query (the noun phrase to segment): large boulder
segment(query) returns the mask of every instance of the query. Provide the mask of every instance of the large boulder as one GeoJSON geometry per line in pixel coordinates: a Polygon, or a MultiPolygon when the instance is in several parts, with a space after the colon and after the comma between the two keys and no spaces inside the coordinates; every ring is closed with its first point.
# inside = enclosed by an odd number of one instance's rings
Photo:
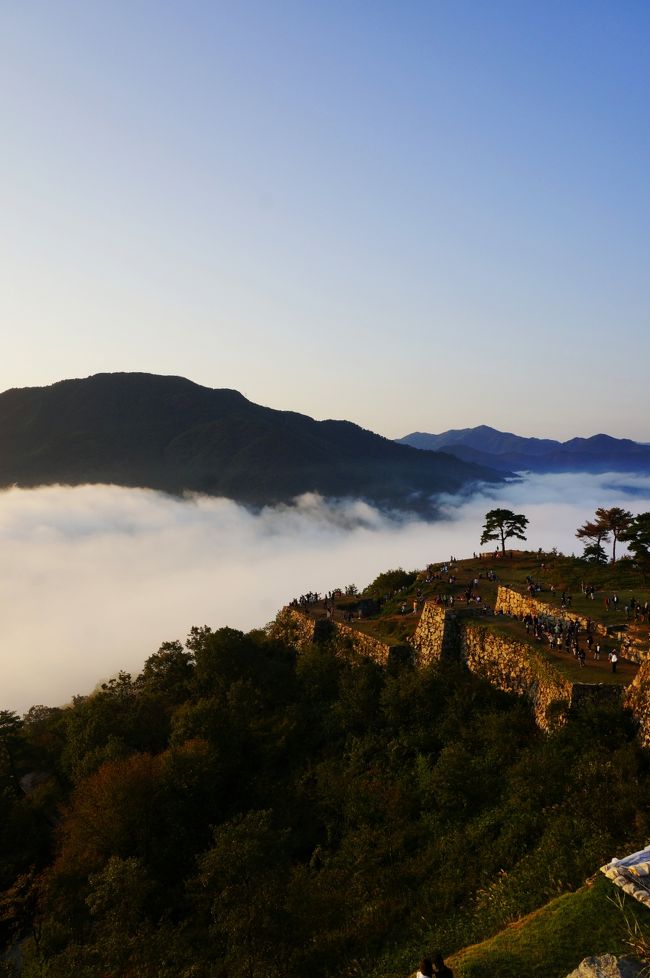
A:
{"type": "Polygon", "coordinates": [[[598,955],[584,959],[576,969],[569,974],[566,978],[636,978],[641,974],[642,966],[636,962],[626,958],[618,958],[611,954],[598,955]]]}

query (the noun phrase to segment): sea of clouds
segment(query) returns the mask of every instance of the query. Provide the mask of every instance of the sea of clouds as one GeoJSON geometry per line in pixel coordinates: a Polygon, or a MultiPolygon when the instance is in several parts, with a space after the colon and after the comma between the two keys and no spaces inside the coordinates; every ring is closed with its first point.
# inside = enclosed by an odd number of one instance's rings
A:
{"type": "Polygon", "coordinates": [[[529,517],[527,547],[581,552],[574,530],[602,506],[620,505],[636,513],[650,511],[650,476],[611,475],[537,475],[461,497],[441,498],[442,521],[430,522],[402,514],[384,514],[360,500],[325,500],[313,494],[302,496],[291,506],[278,506],[253,513],[229,500],[196,496],[178,500],[152,491],[107,486],[49,487],[31,490],[11,489],[0,493],[0,708],[25,712],[32,704],[58,705],[89,691],[122,668],[137,675],[146,659],[164,640],[183,639],[192,625],[229,626],[245,630],[266,624],[283,604],[308,590],[322,592],[352,583],[362,588],[382,571],[393,567],[418,568],[454,555],[460,558],[478,550],[485,511],[500,505],[529,517]]]}

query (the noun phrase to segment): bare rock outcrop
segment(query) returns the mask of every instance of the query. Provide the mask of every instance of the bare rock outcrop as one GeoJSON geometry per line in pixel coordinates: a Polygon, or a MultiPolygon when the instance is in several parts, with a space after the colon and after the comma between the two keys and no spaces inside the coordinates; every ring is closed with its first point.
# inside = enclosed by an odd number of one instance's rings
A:
{"type": "Polygon", "coordinates": [[[584,959],[576,969],[569,974],[566,978],[636,978],[641,974],[642,968],[640,964],[628,958],[619,958],[611,954],[605,954],[584,959]]]}

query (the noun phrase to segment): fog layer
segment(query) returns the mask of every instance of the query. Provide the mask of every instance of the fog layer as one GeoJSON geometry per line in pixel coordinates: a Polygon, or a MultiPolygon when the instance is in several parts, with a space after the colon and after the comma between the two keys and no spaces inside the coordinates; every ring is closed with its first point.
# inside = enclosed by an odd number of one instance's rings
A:
{"type": "Polygon", "coordinates": [[[3,558],[0,567],[0,707],[23,712],[35,703],[62,704],[122,669],[136,674],[162,641],[185,637],[191,625],[230,626],[246,630],[266,624],[284,603],[307,590],[324,591],[353,582],[361,588],[389,567],[417,568],[453,555],[463,558],[478,549],[484,512],[501,504],[529,516],[528,547],[579,552],[574,530],[600,506],[622,505],[636,513],[650,510],[650,477],[563,475],[535,476],[468,497],[443,499],[444,521],[429,524],[415,518],[385,515],[359,500],[325,501],[314,495],[301,496],[293,506],[272,507],[254,515],[231,501],[204,497],[177,500],[151,491],[105,486],[27,490],[13,489],[0,493],[0,538],[3,558]]]}

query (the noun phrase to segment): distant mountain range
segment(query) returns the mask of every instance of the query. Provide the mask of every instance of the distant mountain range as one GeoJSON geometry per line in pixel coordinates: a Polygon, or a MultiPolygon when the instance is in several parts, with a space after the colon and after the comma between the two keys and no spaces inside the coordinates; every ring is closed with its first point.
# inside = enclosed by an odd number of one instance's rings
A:
{"type": "Polygon", "coordinates": [[[205,388],[183,378],[136,373],[115,373],[62,381],[49,387],[12,389],[0,394],[0,486],[105,483],[152,488],[177,493],[192,491],[224,496],[256,506],[287,501],[304,492],[316,491],[325,496],[356,496],[390,507],[431,509],[431,494],[457,491],[471,483],[502,480],[499,473],[444,453],[422,452],[380,436],[346,421],[318,421],[294,412],[274,410],[253,403],[235,390],[205,388]]]}
{"type": "Polygon", "coordinates": [[[440,434],[414,432],[397,441],[398,443],[434,452],[443,450],[461,460],[489,467],[505,473],[514,471],[551,472],[580,472],[601,473],[609,471],[650,473],[650,446],[627,439],[618,439],[605,434],[598,434],[588,438],[575,437],[563,443],[550,439],[527,438],[482,425],[474,428],[448,430],[440,434]]]}

